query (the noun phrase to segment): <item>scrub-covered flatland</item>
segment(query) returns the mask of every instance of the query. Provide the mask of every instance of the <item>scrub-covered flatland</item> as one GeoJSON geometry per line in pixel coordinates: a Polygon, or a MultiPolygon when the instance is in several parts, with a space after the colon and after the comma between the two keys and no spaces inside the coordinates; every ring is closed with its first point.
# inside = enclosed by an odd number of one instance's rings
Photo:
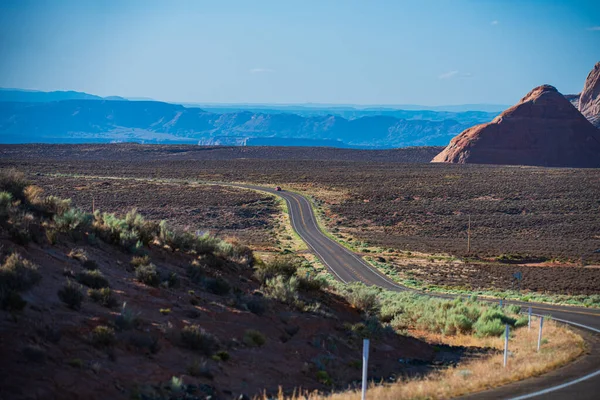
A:
{"type": "MultiPolygon", "coordinates": [[[[514,273],[523,272],[522,289],[544,292],[578,294],[592,294],[597,291],[600,274],[600,268],[594,268],[600,261],[600,214],[600,171],[596,169],[561,169],[464,165],[409,164],[400,162],[268,159],[286,149],[265,149],[261,160],[259,150],[251,149],[252,159],[246,159],[244,149],[187,150],[187,146],[178,146],[176,151],[168,146],[155,147],[128,145],[97,146],[80,152],[81,146],[49,146],[50,155],[46,156],[39,150],[44,146],[2,146],[0,166],[17,166],[35,179],[49,182],[49,177],[35,175],[56,173],[165,179],[256,182],[270,186],[281,185],[285,189],[295,188],[311,195],[325,214],[323,221],[331,231],[360,251],[368,245],[387,249],[402,250],[403,258],[385,254],[387,262],[394,266],[404,280],[414,279],[425,283],[462,288],[485,289],[517,289],[514,273]],[[465,264],[447,257],[443,260],[419,262],[412,259],[417,253],[438,254],[442,253],[461,258],[467,254],[467,230],[469,215],[471,219],[471,257],[465,264]]],[[[119,185],[119,195],[133,200],[137,193],[119,185]]],[[[297,157],[310,157],[310,149],[301,149],[297,157]]],[[[199,205],[207,199],[200,195],[194,202],[199,205]]],[[[373,151],[375,160],[382,153],[373,151]]],[[[343,150],[345,155],[353,155],[352,151],[343,150]]],[[[361,158],[370,153],[361,151],[361,158]]]]}
{"type": "Polygon", "coordinates": [[[167,219],[175,226],[189,230],[200,229],[223,237],[232,236],[256,248],[272,245],[275,240],[273,232],[276,215],[279,211],[273,196],[251,191],[222,186],[171,184],[167,182],[153,182],[129,179],[88,179],[59,176],[32,176],[32,180],[50,195],[71,199],[73,205],[87,212],[92,212],[92,207],[110,212],[125,213],[135,207],[140,213],[152,219],[167,219]]]}

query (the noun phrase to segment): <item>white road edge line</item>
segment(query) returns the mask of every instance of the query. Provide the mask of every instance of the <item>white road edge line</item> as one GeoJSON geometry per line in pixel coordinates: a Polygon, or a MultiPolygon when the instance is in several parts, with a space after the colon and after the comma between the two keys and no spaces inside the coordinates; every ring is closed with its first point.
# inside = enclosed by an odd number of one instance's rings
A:
{"type": "Polygon", "coordinates": [[[288,206],[288,213],[290,217],[292,223],[292,227],[301,238],[316,254],[321,260],[336,277],[345,284],[349,283],[343,279],[327,262],[323,257],[306,239],[300,232],[297,227],[293,214],[291,210],[291,202],[285,197],[281,196],[286,202],[288,206]]]}
{"type": "MultiPolygon", "coordinates": [[[[516,397],[511,398],[508,400],[522,400],[540,396],[549,393],[571,386],[600,375],[600,370],[597,371],[576,379],[572,381],[567,382],[563,384],[552,387],[539,391],[516,397]]],[[[552,317],[553,320],[561,322],[595,332],[600,334],[600,330],[589,326],[562,319],[552,317]]],[[[543,316],[540,314],[531,314],[539,317],[543,316]]]]}

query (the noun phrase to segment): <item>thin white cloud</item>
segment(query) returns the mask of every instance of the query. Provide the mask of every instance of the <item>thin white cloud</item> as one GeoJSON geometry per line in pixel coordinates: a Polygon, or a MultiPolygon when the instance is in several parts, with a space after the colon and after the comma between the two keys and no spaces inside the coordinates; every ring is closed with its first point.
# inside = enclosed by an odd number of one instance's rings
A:
{"type": "Polygon", "coordinates": [[[272,69],[266,68],[254,68],[249,71],[249,72],[254,74],[259,73],[267,73],[276,72],[272,69]]]}
{"type": "Polygon", "coordinates": [[[454,77],[459,74],[459,71],[451,71],[444,73],[438,76],[439,79],[449,79],[454,77]]]}
{"type": "Polygon", "coordinates": [[[498,25],[499,23],[499,21],[497,20],[493,20],[492,22],[491,20],[491,25],[498,25]]]}
{"type": "Polygon", "coordinates": [[[600,26],[595,26],[587,28],[587,30],[592,31],[600,31],[600,26]]]}
{"type": "Polygon", "coordinates": [[[473,73],[469,72],[462,72],[454,70],[455,71],[450,71],[442,74],[438,76],[438,79],[449,79],[458,78],[470,78],[474,76],[473,73]]]}

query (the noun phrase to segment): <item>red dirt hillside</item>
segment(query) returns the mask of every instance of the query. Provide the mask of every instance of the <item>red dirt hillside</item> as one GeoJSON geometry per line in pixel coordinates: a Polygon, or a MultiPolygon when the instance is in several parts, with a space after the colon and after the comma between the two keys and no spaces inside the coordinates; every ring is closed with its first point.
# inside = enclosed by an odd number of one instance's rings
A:
{"type": "Polygon", "coordinates": [[[584,88],[580,96],[579,103],[579,111],[598,128],[600,128],[600,62],[597,62],[589,74],[584,85],[584,88]]]}
{"type": "Polygon", "coordinates": [[[600,167],[600,130],[596,129],[557,89],[549,85],[542,85],[529,92],[519,103],[505,111],[489,123],[475,126],[464,131],[453,139],[447,147],[431,161],[434,162],[496,164],[545,166],[562,167],[600,167]]]}

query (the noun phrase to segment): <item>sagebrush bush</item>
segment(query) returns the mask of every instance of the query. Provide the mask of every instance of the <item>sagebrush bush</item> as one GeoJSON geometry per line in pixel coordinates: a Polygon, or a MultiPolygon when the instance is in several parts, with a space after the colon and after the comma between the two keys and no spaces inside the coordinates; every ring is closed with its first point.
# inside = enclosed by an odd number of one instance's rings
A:
{"type": "Polygon", "coordinates": [[[0,267],[0,290],[7,292],[11,291],[15,291],[19,292],[28,290],[38,283],[42,278],[37,266],[31,262],[25,259],[17,253],[12,253],[4,262],[0,267]]]}
{"type": "Polygon", "coordinates": [[[4,191],[10,193],[14,199],[25,200],[24,195],[24,190],[29,184],[29,182],[23,173],[13,168],[7,169],[0,169],[0,191],[4,191]]]}
{"type": "Polygon", "coordinates": [[[92,330],[91,335],[91,341],[94,346],[99,347],[108,347],[114,345],[116,342],[116,337],[114,329],[108,326],[103,325],[99,325],[92,330]]]}
{"type": "Polygon", "coordinates": [[[216,294],[222,296],[226,295],[230,292],[231,288],[230,284],[224,279],[220,277],[215,278],[206,278],[204,281],[204,285],[207,291],[211,293],[216,294]]]}
{"type": "Polygon", "coordinates": [[[82,284],[93,289],[99,289],[104,288],[109,286],[109,282],[102,272],[98,270],[85,270],[79,272],[76,276],[77,281],[82,284]]]}
{"type": "Polygon", "coordinates": [[[160,277],[156,267],[154,264],[150,264],[146,265],[142,265],[138,266],[135,270],[135,274],[136,280],[149,286],[156,287],[160,284],[160,277]]]}
{"type": "Polygon", "coordinates": [[[265,283],[267,280],[272,279],[278,276],[281,276],[285,278],[290,278],[296,274],[296,272],[302,263],[302,259],[298,257],[288,256],[279,256],[268,262],[256,261],[254,267],[254,275],[261,283],[265,283]]]}
{"type": "Polygon", "coordinates": [[[149,265],[151,262],[150,258],[147,254],[143,256],[137,256],[133,257],[130,263],[131,265],[134,269],[140,266],[145,265],[149,265]]]}
{"type": "Polygon", "coordinates": [[[499,336],[505,332],[505,324],[499,319],[483,320],[481,319],[476,322],[474,326],[477,337],[499,336]]]}
{"type": "Polygon", "coordinates": [[[88,260],[88,256],[86,251],[84,249],[80,248],[74,248],[69,252],[68,257],[75,259],[81,262],[88,260]]]}
{"type": "Polygon", "coordinates": [[[114,323],[118,330],[123,331],[129,330],[134,328],[138,326],[140,322],[139,314],[134,312],[127,307],[125,302],[122,307],[121,312],[117,315],[115,319],[115,323],[114,323]]]}
{"type": "Polygon", "coordinates": [[[71,232],[80,229],[84,229],[88,226],[92,219],[91,215],[77,209],[71,208],[62,214],[54,216],[54,222],[57,230],[63,232],[71,232]]]}
{"type": "Polygon", "coordinates": [[[280,275],[267,280],[263,288],[266,296],[284,303],[291,305],[298,301],[298,279],[294,276],[287,278],[284,276],[280,275]]]}
{"type": "Polygon", "coordinates": [[[218,339],[213,335],[197,325],[186,325],[181,331],[181,340],[183,345],[195,351],[201,352],[208,356],[212,355],[212,354],[218,346],[218,339]]]}
{"type": "Polygon", "coordinates": [[[252,347],[259,347],[265,344],[266,340],[265,336],[260,332],[256,330],[251,329],[247,329],[249,330],[246,330],[243,337],[243,341],[247,346],[252,347]]]}
{"type": "Polygon", "coordinates": [[[230,358],[230,356],[228,352],[223,350],[216,352],[212,357],[213,360],[218,361],[228,361],[230,358]]]}
{"type": "Polygon", "coordinates": [[[246,306],[249,311],[257,315],[263,315],[266,310],[266,305],[265,300],[260,297],[254,296],[246,302],[246,306]]]}
{"type": "Polygon", "coordinates": [[[11,211],[12,207],[13,197],[11,193],[7,192],[0,192],[0,218],[4,218],[8,217],[11,211]]]}
{"type": "Polygon", "coordinates": [[[103,306],[103,307],[112,308],[116,307],[118,305],[118,301],[109,287],[98,289],[88,289],[88,295],[92,301],[97,303],[103,306]]]}
{"type": "Polygon", "coordinates": [[[81,287],[70,280],[67,280],[66,284],[57,292],[58,296],[60,300],[64,303],[70,308],[74,310],[79,310],[84,299],[84,296],[81,290],[81,287]]]}
{"type": "Polygon", "coordinates": [[[379,289],[374,287],[370,287],[360,283],[352,283],[354,284],[345,285],[342,294],[350,304],[353,307],[369,315],[377,313],[379,309],[379,301],[378,299],[379,289]]]}

